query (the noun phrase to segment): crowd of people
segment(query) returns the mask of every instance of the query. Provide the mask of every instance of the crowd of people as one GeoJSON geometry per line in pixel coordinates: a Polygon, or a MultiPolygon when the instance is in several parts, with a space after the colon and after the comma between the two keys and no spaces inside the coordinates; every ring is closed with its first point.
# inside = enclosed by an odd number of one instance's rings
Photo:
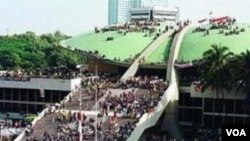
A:
{"type": "Polygon", "coordinates": [[[30,125],[30,123],[24,120],[20,120],[6,119],[0,119],[0,140],[4,140],[8,141],[13,139],[15,137],[21,133],[26,126],[30,125]]]}
{"type": "Polygon", "coordinates": [[[25,140],[28,141],[69,141],[79,140],[80,135],[78,131],[78,126],[77,113],[73,112],[62,111],[54,110],[52,108],[48,110],[44,117],[49,116],[47,115],[52,114],[52,117],[48,120],[50,120],[50,124],[56,125],[56,134],[53,134],[48,131],[44,131],[42,135],[40,136],[35,136],[34,133],[36,131],[30,132],[26,132],[27,139],[25,140]]]}
{"type": "MultiPolygon", "coordinates": [[[[28,138],[27,137],[26,141],[36,141],[40,140],[47,141],[58,141],[77,140],[81,137],[85,140],[94,140],[96,134],[99,141],[123,141],[127,140],[130,135],[134,129],[141,116],[145,113],[153,112],[158,103],[168,86],[168,83],[162,79],[158,78],[157,76],[133,77],[127,80],[121,81],[115,76],[100,75],[99,77],[89,76],[82,80],[82,92],[94,98],[97,94],[98,100],[98,108],[99,112],[98,117],[91,116],[87,116],[80,112],[63,111],[61,108],[65,108],[61,105],[55,106],[50,107],[45,113],[44,118],[51,114],[55,115],[50,119],[51,123],[56,125],[56,129],[55,134],[50,134],[47,130],[40,136],[32,135],[34,131],[26,134],[28,138]],[[117,89],[121,89],[126,90],[121,93],[114,93],[108,89],[110,88],[117,89]],[[118,121],[123,119],[128,119],[125,124],[118,121]],[[79,125],[81,125],[82,132],[79,132],[79,125]],[[110,113],[114,113],[111,117],[110,113]]],[[[92,106],[90,105],[86,105],[86,110],[88,106],[92,106]]]]}

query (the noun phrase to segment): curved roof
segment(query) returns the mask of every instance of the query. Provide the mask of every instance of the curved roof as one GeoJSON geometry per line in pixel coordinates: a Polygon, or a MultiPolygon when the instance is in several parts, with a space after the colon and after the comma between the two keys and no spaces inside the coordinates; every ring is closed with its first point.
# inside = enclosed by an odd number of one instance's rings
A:
{"type": "Polygon", "coordinates": [[[137,32],[128,33],[125,35],[121,34],[116,31],[108,31],[110,32],[91,33],[78,36],[72,38],[64,41],[64,45],[69,46],[87,51],[95,51],[97,50],[101,55],[105,55],[107,59],[111,59],[112,60],[115,58],[120,58],[121,60],[126,59],[132,56],[133,57],[134,56],[145,48],[149,43],[153,41],[153,36],[149,37],[144,37],[144,33],[145,35],[147,33],[137,32]],[[113,37],[113,40],[107,41],[108,36],[109,37],[113,37]]]}
{"type": "MultiPolygon", "coordinates": [[[[239,30],[244,27],[245,31],[246,32],[241,32],[240,31],[238,35],[235,34],[226,36],[225,34],[219,34],[219,31],[222,30],[222,29],[217,29],[209,30],[209,35],[204,36],[204,32],[198,32],[192,33],[195,28],[191,28],[185,35],[181,44],[181,46],[178,57],[178,61],[189,61],[202,58],[203,52],[209,49],[212,44],[219,44],[222,46],[227,46],[230,50],[236,54],[240,54],[240,53],[245,51],[250,48],[250,24],[237,24],[232,26],[232,30],[238,26],[239,30]]],[[[223,29],[224,31],[225,33],[225,31],[229,32],[231,30],[227,30],[223,29]]]]}
{"type": "MultiPolygon", "coordinates": [[[[93,52],[98,51],[99,55],[105,55],[105,59],[114,60],[114,58],[118,59],[122,61],[126,59],[135,57],[137,54],[142,52],[146,47],[152,43],[154,38],[156,34],[165,30],[165,25],[166,27],[167,23],[161,23],[160,26],[155,26],[155,32],[151,35],[149,35],[148,31],[140,32],[142,31],[134,32],[127,32],[125,36],[124,34],[125,30],[119,33],[118,31],[109,31],[96,33],[93,31],[82,34],[63,41],[61,43],[62,46],[71,46],[69,47],[80,49],[84,51],[91,51],[93,52]],[[113,40],[107,41],[108,37],[113,37],[113,40]]],[[[168,52],[163,48],[169,48],[167,44],[169,41],[169,39],[166,39],[165,43],[161,45],[156,53],[151,52],[155,54],[150,56],[149,61],[151,62],[163,62],[163,59],[168,56],[168,52]]]]}

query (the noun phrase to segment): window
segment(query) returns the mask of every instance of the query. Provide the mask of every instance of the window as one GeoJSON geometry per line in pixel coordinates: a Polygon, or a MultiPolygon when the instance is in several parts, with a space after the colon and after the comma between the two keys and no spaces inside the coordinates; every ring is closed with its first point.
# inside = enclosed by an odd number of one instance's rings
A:
{"type": "Polygon", "coordinates": [[[242,117],[235,117],[235,124],[244,124],[244,118],[242,117]]]}
{"type": "Polygon", "coordinates": [[[4,103],[0,102],[0,112],[6,112],[4,111],[5,107],[4,109],[4,103]]]}
{"type": "Polygon", "coordinates": [[[184,105],[184,93],[179,92],[181,93],[180,94],[179,97],[180,95],[179,100],[179,104],[180,106],[184,105]]]}
{"type": "Polygon", "coordinates": [[[234,100],[225,100],[225,112],[228,113],[234,113],[234,100]]]}
{"type": "Polygon", "coordinates": [[[59,91],[52,91],[52,102],[58,102],[60,98],[59,97],[59,93],[60,95],[59,91]]]}
{"type": "Polygon", "coordinates": [[[27,97],[26,93],[27,95],[27,89],[21,89],[20,92],[20,100],[22,101],[26,101],[27,97]]]}
{"type": "Polygon", "coordinates": [[[214,102],[215,104],[214,111],[218,113],[222,113],[223,111],[223,102],[220,98],[219,100],[215,99],[214,102]]]}
{"type": "Polygon", "coordinates": [[[0,100],[3,99],[4,99],[4,95],[3,90],[4,89],[0,88],[0,100]]]}
{"type": "Polygon", "coordinates": [[[20,112],[19,104],[12,104],[13,108],[13,112],[20,112]]]}
{"type": "Polygon", "coordinates": [[[201,125],[202,123],[202,111],[199,109],[193,109],[192,113],[193,117],[193,123],[197,125],[201,125]]]}
{"type": "Polygon", "coordinates": [[[6,88],[8,89],[5,89],[5,100],[11,100],[11,93],[10,89],[6,88]]]}
{"type": "Polygon", "coordinates": [[[185,111],[181,108],[179,108],[179,116],[178,114],[179,118],[179,121],[184,121],[184,116],[183,118],[184,112],[185,111]]]}
{"type": "Polygon", "coordinates": [[[208,115],[204,115],[204,125],[208,127],[214,126],[213,125],[213,116],[208,115]]]}
{"type": "Polygon", "coordinates": [[[17,101],[18,99],[19,101],[19,94],[18,89],[12,89],[12,92],[13,100],[17,101]]]}
{"type": "Polygon", "coordinates": [[[40,92],[39,90],[35,90],[36,97],[36,101],[39,102],[43,102],[43,98],[41,97],[40,92]]]}
{"type": "Polygon", "coordinates": [[[35,107],[35,105],[29,104],[28,107],[28,112],[31,113],[35,113],[36,112],[35,107]]]}
{"type": "Polygon", "coordinates": [[[11,108],[11,104],[9,103],[5,103],[5,111],[10,112],[12,112],[11,108]]]}
{"type": "Polygon", "coordinates": [[[192,109],[183,109],[184,113],[183,111],[184,121],[189,122],[193,121],[192,120],[192,109]]]}
{"type": "Polygon", "coordinates": [[[233,124],[233,117],[229,116],[225,116],[225,123],[228,124],[233,124]]]}
{"type": "Polygon", "coordinates": [[[24,112],[25,113],[27,109],[26,106],[26,104],[20,104],[20,112],[24,112]]]}
{"type": "Polygon", "coordinates": [[[213,112],[214,103],[214,99],[205,98],[207,99],[205,99],[204,108],[205,112],[213,112]]]}
{"type": "Polygon", "coordinates": [[[183,98],[184,104],[186,106],[192,106],[192,98],[190,97],[190,93],[184,93],[184,98],[183,96],[184,100],[183,98]]]}
{"type": "Polygon", "coordinates": [[[248,117],[244,120],[246,120],[246,124],[250,125],[250,117],[248,117]]]}
{"type": "Polygon", "coordinates": [[[244,113],[243,106],[243,101],[241,100],[235,100],[235,113],[239,114],[243,114],[244,113]]]}
{"type": "Polygon", "coordinates": [[[221,126],[223,122],[223,116],[214,116],[214,126],[217,127],[221,127],[221,126]]]}
{"type": "Polygon", "coordinates": [[[202,105],[202,99],[200,98],[192,98],[193,100],[193,104],[192,105],[197,107],[201,107],[202,105]]]}
{"type": "Polygon", "coordinates": [[[132,16],[149,16],[149,13],[131,13],[132,16]]]}
{"type": "Polygon", "coordinates": [[[37,105],[37,111],[35,112],[41,112],[43,110],[44,106],[42,105],[37,105]]]}
{"type": "Polygon", "coordinates": [[[45,102],[46,102],[50,103],[51,101],[51,91],[47,90],[45,90],[45,102]]]}
{"type": "Polygon", "coordinates": [[[28,94],[28,100],[31,101],[35,101],[35,90],[27,90],[29,91],[28,94]]]}

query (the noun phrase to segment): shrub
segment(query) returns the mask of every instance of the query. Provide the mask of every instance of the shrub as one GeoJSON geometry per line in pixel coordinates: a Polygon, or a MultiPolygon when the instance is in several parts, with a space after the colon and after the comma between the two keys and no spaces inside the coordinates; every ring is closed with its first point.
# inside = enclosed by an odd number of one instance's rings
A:
{"type": "Polygon", "coordinates": [[[96,50],[95,49],[94,54],[99,54],[98,50],[96,50]]]}
{"type": "Polygon", "coordinates": [[[166,25],[165,30],[168,31],[169,27],[167,26],[166,25]]]}
{"type": "Polygon", "coordinates": [[[220,34],[224,34],[224,30],[220,30],[219,33],[220,34]]]}
{"type": "Polygon", "coordinates": [[[107,37],[106,41],[111,41],[115,39],[112,37],[107,37]]]}

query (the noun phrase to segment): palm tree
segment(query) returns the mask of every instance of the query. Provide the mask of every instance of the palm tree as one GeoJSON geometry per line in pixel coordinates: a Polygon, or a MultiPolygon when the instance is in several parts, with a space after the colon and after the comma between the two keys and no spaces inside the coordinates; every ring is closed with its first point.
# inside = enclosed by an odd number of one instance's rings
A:
{"type": "Polygon", "coordinates": [[[246,52],[242,52],[238,57],[237,55],[237,62],[236,60],[237,67],[235,67],[237,75],[234,76],[238,76],[235,79],[236,83],[239,82],[238,92],[240,90],[247,95],[245,100],[244,101],[243,107],[245,111],[249,116],[250,112],[250,103],[249,105],[250,99],[250,52],[248,49],[246,52]]]}
{"type": "MultiPolygon", "coordinates": [[[[231,68],[231,63],[229,60],[233,57],[233,53],[229,51],[230,50],[226,47],[214,44],[213,44],[210,49],[204,52],[203,55],[203,61],[199,71],[200,71],[200,83],[202,87],[201,90],[203,93],[206,89],[211,88],[211,90],[215,91],[217,100],[217,104],[219,105],[219,95],[221,95],[223,103],[223,109],[225,109],[224,98],[224,89],[228,91],[230,90],[230,83],[232,79],[233,76],[231,68]]],[[[219,114],[220,116],[220,111],[219,114]]]]}

